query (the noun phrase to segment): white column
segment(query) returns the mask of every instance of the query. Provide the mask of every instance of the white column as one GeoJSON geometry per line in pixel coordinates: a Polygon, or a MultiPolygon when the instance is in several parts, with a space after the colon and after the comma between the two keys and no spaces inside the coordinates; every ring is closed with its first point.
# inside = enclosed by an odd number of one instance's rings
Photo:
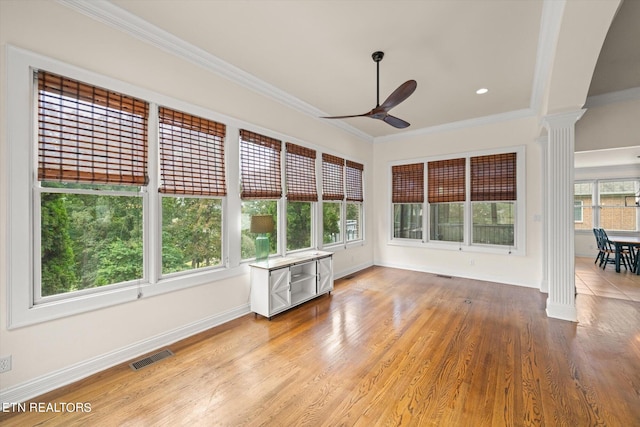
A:
{"type": "MultiPolygon", "coordinates": [[[[538,138],[537,141],[541,149],[541,166],[540,173],[542,177],[542,191],[541,204],[539,210],[541,217],[547,218],[548,200],[547,202],[548,186],[547,166],[548,136],[544,135],[538,138]]],[[[547,248],[548,234],[547,230],[548,226],[546,220],[542,220],[542,246],[543,250],[542,255],[542,266],[543,276],[540,285],[540,291],[543,293],[549,293],[548,266],[548,253],[547,248]]]]}
{"type": "Polygon", "coordinates": [[[546,219],[546,276],[548,283],[547,316],[570,321],[577,321],[575,298],[574,197],[574,162],[575,140],[575,124],[582,116],[586,110],[581,110],[550,115],[543,117],[543,123],[548,132],[548,143],[546,153],[546,219]]]}

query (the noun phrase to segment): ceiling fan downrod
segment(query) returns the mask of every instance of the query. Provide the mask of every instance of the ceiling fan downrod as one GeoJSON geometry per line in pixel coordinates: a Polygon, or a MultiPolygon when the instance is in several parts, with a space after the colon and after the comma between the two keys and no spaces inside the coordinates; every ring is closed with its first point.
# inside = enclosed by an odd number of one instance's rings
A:
{"type": "Polygon", "coordinates": [[[380,51],[377,51],[372,54],[372,59],[376,62],[377,74],[377,82],[376,86],[377,90],[376,95],[377,93],[376,100],[376,108],[380,106],[379,97],[379,64],[381,60],[382,60],[384,56],[384,52],[380,51]]]}

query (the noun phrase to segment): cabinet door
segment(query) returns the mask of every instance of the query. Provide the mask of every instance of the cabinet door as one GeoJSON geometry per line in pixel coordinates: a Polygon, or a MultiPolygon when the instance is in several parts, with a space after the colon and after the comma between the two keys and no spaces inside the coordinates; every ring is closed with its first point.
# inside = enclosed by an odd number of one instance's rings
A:
{"type": "Polygon", "coordinates": [[[270,271],[270,281],[269,285],[270,293],[269,312],[274,313],[290,306],[289,268],[282,268],[270,271]]]}
{"type": "Polygon", "coordinates": [[[325,293],[333,290],[332,258],[329,257],[318,259],[318,294],[325,293]]]}

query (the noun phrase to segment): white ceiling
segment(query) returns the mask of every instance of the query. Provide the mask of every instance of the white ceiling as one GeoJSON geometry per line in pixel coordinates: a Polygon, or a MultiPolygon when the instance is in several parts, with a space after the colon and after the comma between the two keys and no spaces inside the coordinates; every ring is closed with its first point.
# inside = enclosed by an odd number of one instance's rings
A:
{"type": "MultiPolygon", "coordinates": [[[[377,50],[386,52],[380,66],[380,103],[401,83],[411,79],[418,81],[417,91],[390,113],[412,123],[408,129],[398,130],[380,121],[367,118],[348,118],[337,125],[368,139],[392,137],[403,132],[528,110],[535,102],[537,81],[545,55],[552,55],[539,40],[540,31],[548,31],[542,0],[304,0],[112,0],[100,2],[103,14],[105,6],[121,20],[138,27],[142,38],[161,39],[189,55],[200,52],[207,65],[213,64],[229,77],[314,115],[346,115],[366,113],[376,105],[376,67],[370,55],[377,50]],[[490,89],[484,96],[475,93],[481,86],[490,89]]],[[[609,33],[595,71],[590,94],[596,95],[640,87],[640,0],[626,0],[622,5],[609,33]]],[[[97,3],[82,3],[84,8],[95,7],[97,3]]],[[[74,0],[58,0],[73,5],[74,0]]]]}
{"type": "MultiPolygon", "coordinates": [[[[112,0],[114,4],[183,40],[233,65],[328,115],[362,114],[376,105],[376,67],[370,55],[378,49],[386,53],[380,65],[380,103],[402,83],[410,79],[418,81],[417,91],[408,99],[390,112],[411,123],[411,130],[524,109],[530,107],[543,4],[541,0],[515,1],[360,1],[220,0],[216,1],[172,0],[112,0]],[[490,90],[481,97],[474,92],[483,86],[490,90]]],[[[380,121],[366,118],[353,118],[345,121],[371,137],[379,137],[402,132],[380,121]]]]}

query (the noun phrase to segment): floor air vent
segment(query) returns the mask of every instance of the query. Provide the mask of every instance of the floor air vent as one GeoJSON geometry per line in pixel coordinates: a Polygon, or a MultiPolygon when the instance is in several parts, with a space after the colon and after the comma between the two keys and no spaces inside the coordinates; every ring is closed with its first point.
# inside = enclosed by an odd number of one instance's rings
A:
{"type": "Polygon", "coordinates": [[[130,364],[130,366],[135,372],[141,369],[157,362],[166,358],[170,357],[174,355],[168,348],[157,353],[137,361],[130,364]]]}

